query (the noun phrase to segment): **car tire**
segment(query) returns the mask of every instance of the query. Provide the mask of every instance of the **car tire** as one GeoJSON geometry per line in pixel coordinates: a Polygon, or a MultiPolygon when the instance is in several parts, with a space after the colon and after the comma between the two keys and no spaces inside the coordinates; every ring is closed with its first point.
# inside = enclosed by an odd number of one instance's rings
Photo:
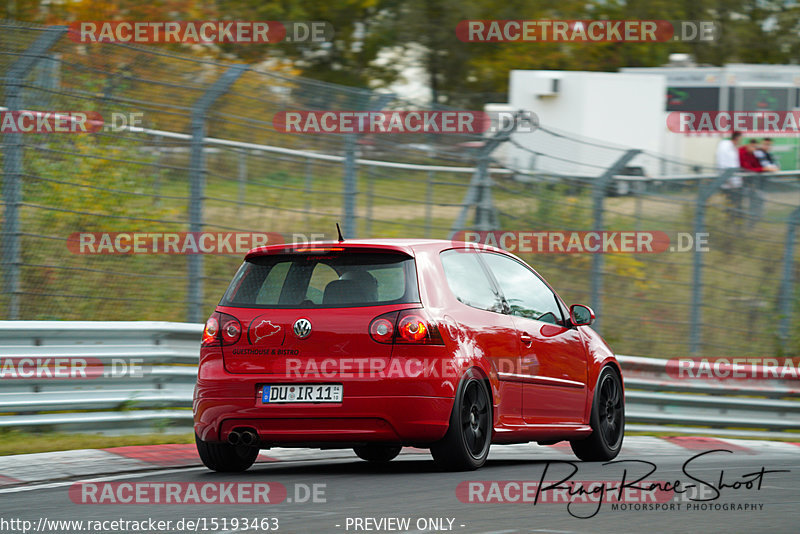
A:
{"type": "Polygon", "coordinates": [[[354,449],[355,454],[360,458],[369,462],[378,464],[387,463],[399,455],[402,447],[398,446],[374,445],[368,445],[364,446],[356,447],[354,449]]]}
{"type": "Polygon", "coordinates": [[[616,457],[620,452],[624,436],[625,419],[624,396],[621,379],[617,371],[608,364],[601,370],[594,393],[590,421],[592,433],[588,438],[570,441],[571,448],[577,457],[584,461],[609,461],[616,457]]]}
{"type": "Polygon", "coordinates": [[[213,471],[222,472],[243,472],[253,465],[259,453],[259,449],[254,447],[202,441],[195,433],[196,446],[199,455],[204,465],[213,471]]]}
{"type": "Polygon", "coordinates": [[[472,371],[461,381],[451,413],[448,430],[443,439],[431,446],[431,453],[437,465],[444,470],[453,471],[474,470],[484,465],[490,449],[493,426],[491,398],[484,381],[476,372],[472,371]]]}

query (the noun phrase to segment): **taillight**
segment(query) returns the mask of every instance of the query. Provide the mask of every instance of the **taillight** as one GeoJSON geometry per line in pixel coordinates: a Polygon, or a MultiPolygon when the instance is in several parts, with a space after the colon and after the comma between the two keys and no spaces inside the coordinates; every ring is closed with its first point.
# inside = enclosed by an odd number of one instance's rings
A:
{"type": "Polygon", "coordinates": [[[425,340],[428,335],[428,326],[424,319],[417,315],[411,314],[403,316],[400,320],[398,327],[400,335],[405,341],[412,342],[419,342],[425,340]]]}
{"type": "Polygon", "coordinates": [[[231,345],[237,343],[240,337],[242,329],[241,324],[236,318],[230,315],[219,312],[215,312],[207,321],[204,329],[202,345],[231,345]]]}
{"type": "Polygon", "coordinates": [[[217,319],[218,314],[216,312],[206,321],[202,339],[202,345],[213,345],[219,343],[218,332],[219,334],[219,323],[217,319]]]}
{"type": "Polygon", "coordinates": [[[382,317],[378,317],[372,321],[369,328],[371,337],[376,341],[380,343],[391,343],[394,336],[394,322],[388,318],[382,317]]]}
{"type": "Polygon", "coordinates": [[[380,343],[427,344],[435,344],[440,345],[444,344],[442,338],[436,325],[430,322],[426,317],[422,309],[410,309],[397,312],[390,312],[377,317],[370,322],[369,331],[371,338],[380,343]]]}
{"type": "Polygon", "coordinates": [[[225,322],[222,328],[222,332],[223,344],[233,344],[237,342],[241,334],[241,326],[238,320],[232,318],[225,322]]]}

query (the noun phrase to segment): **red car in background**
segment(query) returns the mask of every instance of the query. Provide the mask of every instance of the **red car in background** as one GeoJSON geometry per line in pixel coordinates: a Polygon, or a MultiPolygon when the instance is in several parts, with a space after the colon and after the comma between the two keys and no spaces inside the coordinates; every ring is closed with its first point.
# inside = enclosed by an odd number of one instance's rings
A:
{"type": "Polygon", "coordinates": [[[252,465],[261,449],[275,447],[353,448],[358,456],[372,462],[389,462],[405,445],[430,449],[436,463],[449,470],[476,469],[485,463],[491,445],[536,441],[543,445],[568,440],[577,457],[587,461],[610,460],[620,452],[624,431],[624,395],[620,368],[610,348],[590,326],[594,312],[583,304],[567,307],[551,287],[525,262],[498,248],[448,241],[383,239],[348,241],[299,246],[274,245],[250,250],[204,330],[194,400],[196,446],[205,465],[215,471],[243,471],[252,465]]]}

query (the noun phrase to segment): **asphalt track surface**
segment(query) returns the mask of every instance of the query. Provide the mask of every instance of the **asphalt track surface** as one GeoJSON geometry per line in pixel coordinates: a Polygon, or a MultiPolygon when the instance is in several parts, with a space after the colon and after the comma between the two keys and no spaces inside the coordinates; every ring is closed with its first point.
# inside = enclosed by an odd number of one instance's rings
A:
{"type": "MultiPolygon", "coordinates": [[[[20,524],[2,523],[11,519],[31,520],[31,532],[78,532],[73,529],[45,528],[52,520],[136,520],[172,521],[171,527],[143,532],[268,532],[263,527],[273,521],[259,522],[258,528],[233,523],[233,518],[262,519],[278,518],[278,532],[309,533],[399,532],[512,533],[520,532],[567,533],[577,532],[606,533],[679,532],[683,533],[742,532],[800,532],[800,447],[770,447],[714,452],[673,447],[654,447],[650,450],[624,450],[617,459],[627,461],[611,465],[578,462],[564,447],[545,450],[535,444],[494,448],[486,465],[480,471],[451,473],[437,471],[428,454],[404,454],[388,464],[377,466],[353,458],[259,463],[243,474],[217,474],[196,466],[93,478],[96,484],[110,481],[134,483],[278,483],[287,489],[286,498],[275,504],[81,504],[72,501],[69,490],[81,479],[0,489],[0,532],[21,532],[20,524]],[[686,493],[661,504],[676,504],[675,509],[613,509],[613,503],[584,502],[569,506],[564,502],[468,503],[467,493],[458,493],[459,484],[470,481],[557,481],[578,468],[570,480],[620,482],[624,468],[628,468],[628,483],[653,469],[648,462],[657,470],[645,479],[651,481],[680,481],[686,493]],[[317,502],[295,502],[316,484],[319,492],[317,502]],[[368,517],[377,521],[388,518],[407,519],[409,525],[367,522],[368,517]],[[199,521],[194,529],[174,524],[181,519],[199,521]],[[440,518],[442,528],[428,520],[440,518]]],[[[131,532],[108,523],[108,529],[81,530],[95,532],[131,532]]],[[[491,485],[478,486],[488,497],[491,485]]],[[[512,499],[522,493],[510,492],[512,499]]]]}

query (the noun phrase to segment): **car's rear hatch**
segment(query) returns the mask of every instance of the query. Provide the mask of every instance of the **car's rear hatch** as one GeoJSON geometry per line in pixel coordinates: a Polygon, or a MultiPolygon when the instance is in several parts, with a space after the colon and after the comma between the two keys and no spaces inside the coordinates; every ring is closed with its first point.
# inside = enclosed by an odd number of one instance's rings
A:
{"type": "Polygon", "coordinates": [[[337,376],[340,372],[366,374],[371,370],[388,367],[392,352],[392,343],[376,343],[370,336],[370,325],[376,317],[391,311],[419,306],[419,294],[413,257],[406,251],[384,248],[330,246],[293,250],[268,249],[265,253],[250,253],[231,283],[216,312],[223,341],[222,349],[225,368],[230,373],[253,374],[273,374],[313,378],[337,376]],[[227,324],[232,324],[231,335],[226,337],[227,324]],[[236,338],[236,322],[240,332],[236,338]]]}

